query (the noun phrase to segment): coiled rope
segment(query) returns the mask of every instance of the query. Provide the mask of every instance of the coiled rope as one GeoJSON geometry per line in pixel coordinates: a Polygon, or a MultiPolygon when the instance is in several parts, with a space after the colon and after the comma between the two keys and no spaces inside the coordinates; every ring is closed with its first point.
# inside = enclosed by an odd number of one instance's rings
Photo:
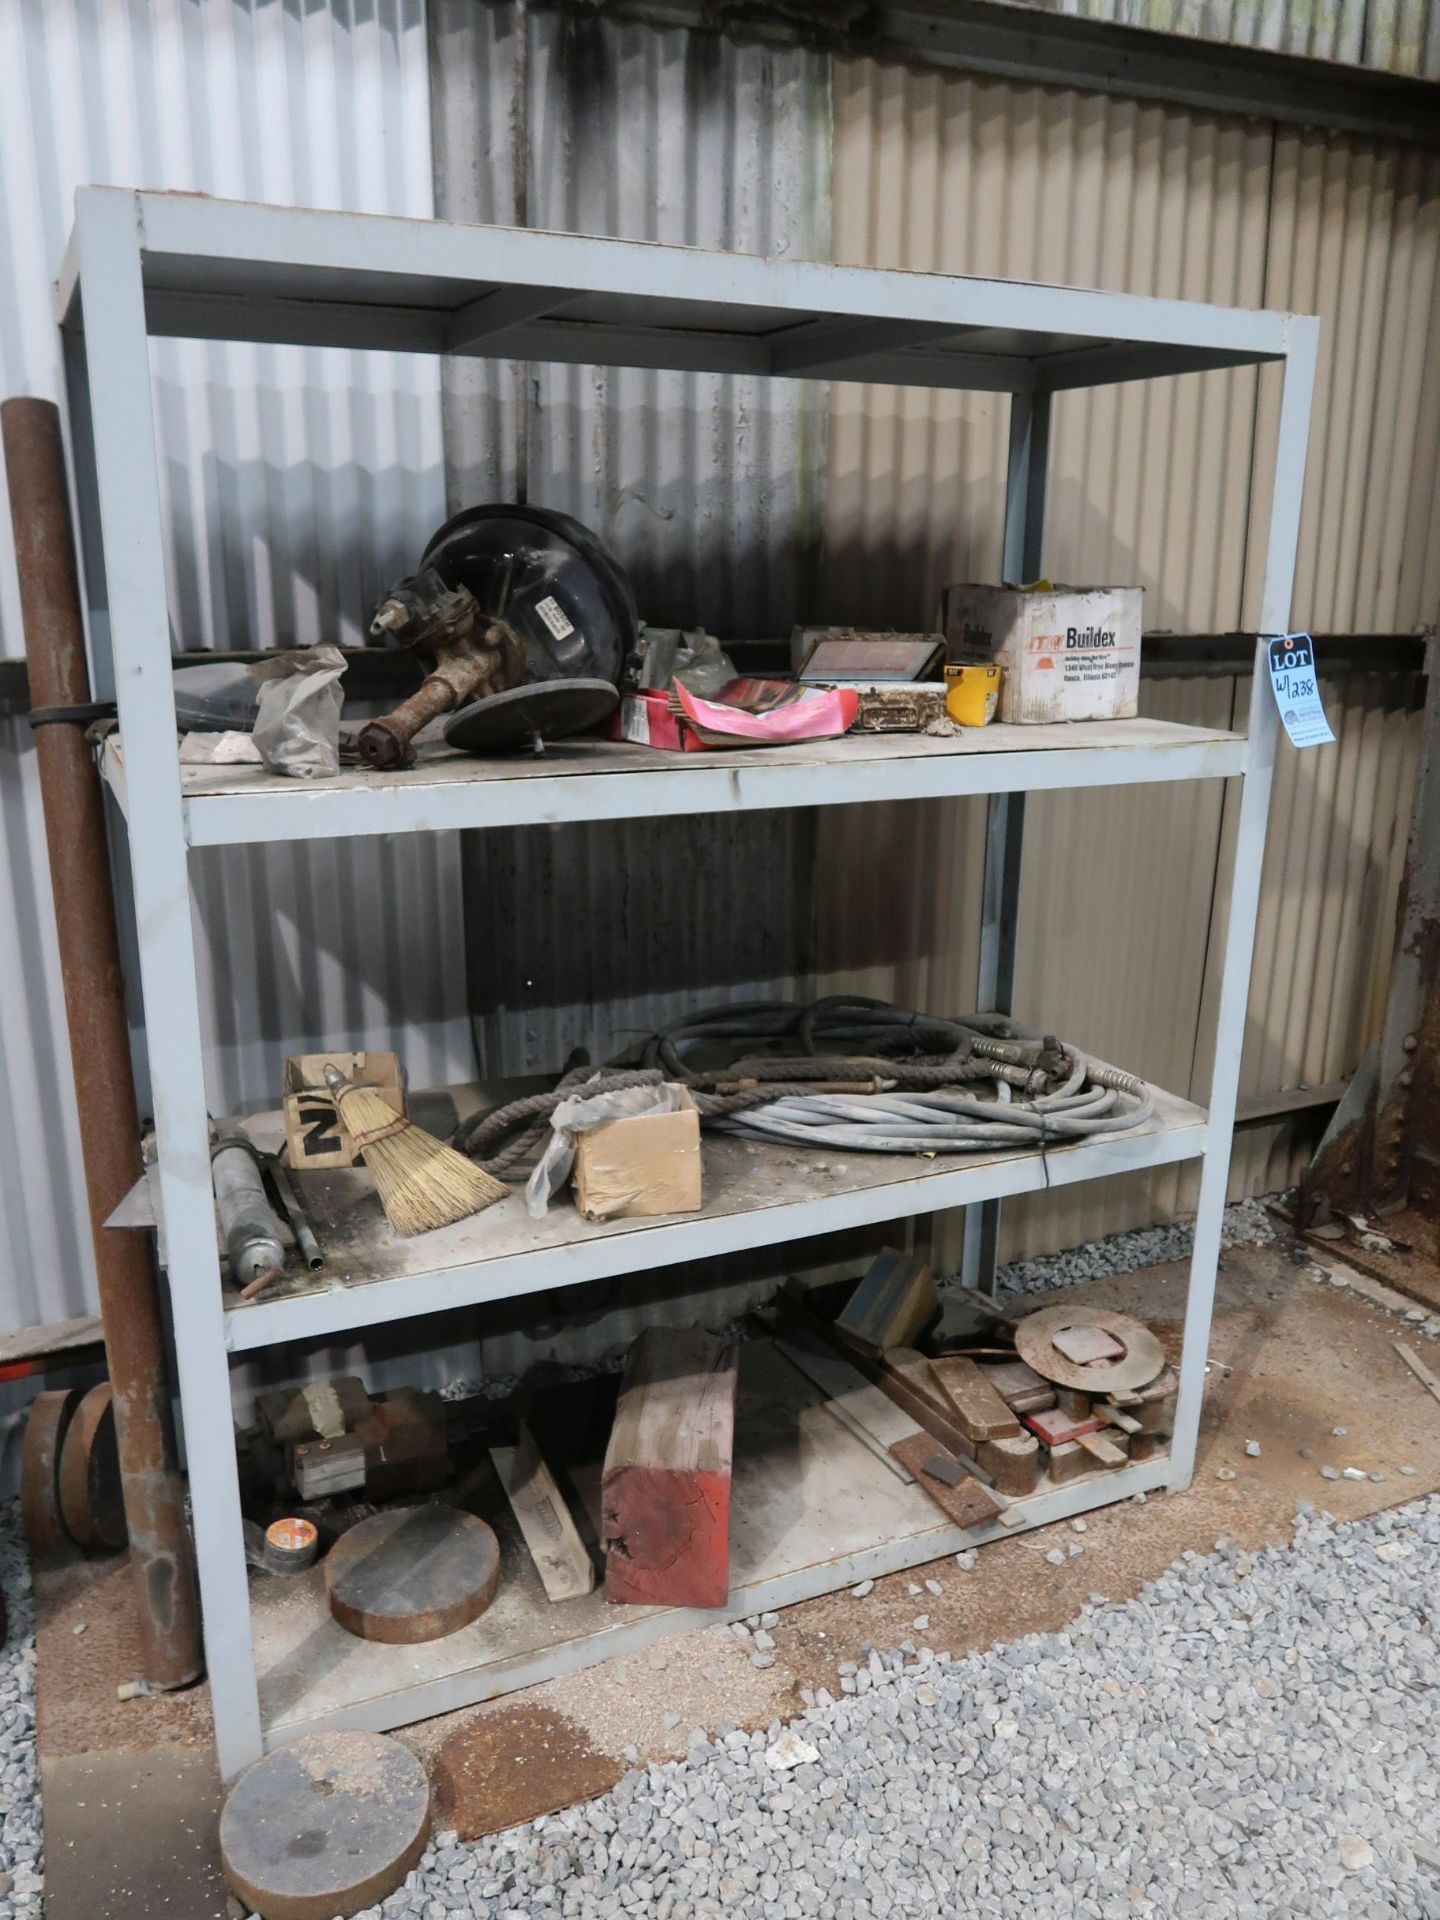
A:
{"type": "Polygon", "coordinates": [[[1094,1060],[1050,1035],[1040,1040],[1020,1036],[1007,1020],[979,1015],[950,1020],[901,1010],[877,1000],[837,997],[806,1004],[770,1001],[712,1008],[679,1020],[643,1042],[637,1061],[568,1071],[553,1090],[521,1099],[461,1124],[454,1141],[492,1175],[511,1176],[545,1146],[552,1111],[566,1097],[671,1081],[687,1086],[704,1124],[717,1130],[819,1149],[930,1154],[1048,1146],[1130,1130],[1152,1117],[1154,1095],[1143,1080],[1094,1060]]]}

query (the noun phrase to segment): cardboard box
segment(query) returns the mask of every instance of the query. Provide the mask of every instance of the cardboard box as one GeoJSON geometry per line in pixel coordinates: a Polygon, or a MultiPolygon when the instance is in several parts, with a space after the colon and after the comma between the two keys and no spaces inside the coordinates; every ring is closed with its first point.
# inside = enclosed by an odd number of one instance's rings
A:
{"type": "Polygon", "coordinates": [[[355,1082],[375,1088],[399,1116],[405,1113],[404,1080],[397,1054],[391,1051],[318,1053],[286,1057],[282,1087],[288,1166],[302,1172],[350,1167],[358,1157],[350,1135],[341,1122],[325,1082],[324,1069],[328,1063],[355,1082]]]}
{"type": "Polygon", "coordinates": [[[624,697],[606,725],[606,734],[611,739],[631,742],[669,751],[682,751],[684,746],[681,722],[670,710],[668,692],[643,690],[624,697]]]}
{"type": "Polygon", "coordinates": [[[687,1090],[677,1086],[680,1110],[622,1118],[578,1135],[574,1175],[576,1204],[583,1216],[594,1220],[696,1211],[703,1205],[699,1115],[687,1090]]]}
{"type": "Polygon", "coordinates": [[[1036,589],[959,584],[946,588],[941,608],[949,661],[956,664],[996,664],[1003,668],[998,717],[1002,722],[1028,724],[1135,716],[1138,702],[1143,591],[1140,587],[1053,588],[1047,583],[1036,589]]]}

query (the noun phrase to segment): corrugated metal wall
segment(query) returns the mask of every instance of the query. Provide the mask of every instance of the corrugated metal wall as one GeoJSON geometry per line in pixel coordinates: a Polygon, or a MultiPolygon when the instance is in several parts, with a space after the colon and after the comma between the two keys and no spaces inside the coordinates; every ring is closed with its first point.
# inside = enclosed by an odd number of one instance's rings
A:
{"type": "MultiPolygon", "coordinates": [[[[57,390],[48,285],[79,179],[123,180],[332,205],[430,211],[430,94],[446,212],[742,248],[1057,279],[1321,311],[1326,321],[1296,615],[1323,629],[1392,631],[1434,616],[1440,597],[1440,357],[1434,349],[1440,162],[1431,157],[1183,110],[536,12],[521,36],[514,7],[443,0],[430,54],[419,0],[294,6],[275,0],[63,0],[44,8],[0,0],[0,57],[11,80],[0,137],[8,209],[0,368],[6,390],[57,390]]],[[[795,611],[901,623],[929,619],[941,583],[998,567],[1004,401],[566,370],[461,369],[446,392],[447,476],[432,366],[384,358],[165,345],[156,354],[176,611],[185,643],[351,636],[374,588],[410,563],[445,502],[518,490],[579,512],[613,539],[637,577],[645,615],[739,633],[782,629],[795,611]]],[[[482,1058],[493,1071],[555,1065],[576,1038],[606,1047],[675,1007],[698,978],[719,993],[849,983],[915,1003],[958,1008],[973,996],[978,811],[936,806],[818,815],[814,913],[787,885],[810,845],[783,822],[627,829],[562,847],[493,838],[470,860],[469,915],[482,1058]],[[702,870],[708,903],[677,929],[669,878],[702,870]],[[760,889],[759,931],[738,939],[732,903],[760,889]]],[[[199,874],[216,1103],[267,1098],[285,1044],[320,1033],[406,1047],[417,1080],[468,1075],[458,849],[432,842],[209,858],[199,874]],[[398,929],[424,924],[435,938],[403,946],[398,929]]],[[[1408,797],[1414,688],[1361,675],[1332,690],[1342,749],[1281,766],[1246,1076],[1251,1094],[1343,1072],[1373,1022],[1408,797]]],[[[1254,616],[1255,537],[1269,482],[1251,456],[1272,425],[1274,380],[1243,372],[1063,401],[1057,423],[1049,564],[1059,575],[1144,579],[1151,625],[1215,632],[1254,616]]],[[[1177,1084],[1214,979],[1198,973],[1207,882],[1228,830],[1217,790],[1033,804],[1025,909],[1046,939],[1026,954],[1021,996],[1078,1037],[1177,1084]]],[[[0,1320],[50,1318],[88,1304],[67,1075],[29,745],[17,729],[0,742],[0,960],[14,986],[0,1001],[0,1058],[10,1110],[0,1131],[0,1320]]],[[[1015,1249],[1067,1239],[1181,1202],[1172,1179],[1015,1215],[1015,1249]]],[[[1307,14],[1304,48],[1352,60],[1429,43],[1431,9],[1369,6],[1357,53],[1352,8],[1307,14]]],[[[1184,678],[1147,686],[1146,701],[1179,718],[1221,716],[1245,686],[1184,678]]],[[[1282,9],[1171,10],[1173,29],[1264,40],[1282,9]]],[[[1236,1178],[1268,1183],[1288,1165],[1289,1132],[1261,1131],[1236,1178]]],[[[19,646],[8,551],[0,551],[4,646],[19,646]]]]}
{"type": "Polygon", "coordinates": [[[1035,10],[1361,66],[1419,77],[1440,77],[1440,9],[1435,0],[1018,0],[1018,4],[1035,10]]]}
{"type": "MultiPolygon", "coordinates": [[[[434,12],[438,202],[447,215],[766,254],[824,255],[828,251],[829,63],[803,50],[741,46],[713,35],[532,12],[522,30],[516,10],[447,0],[434,12]]],[[[573,513],[610,542],[632,576],[642,617],[654,625],[703,623],[723,635],[784,633],[813,589],[826,409],[824,389],[806,384],[641,371],[470,363],[447,373],[446,436],[453,507],[522,483],[532,501],[573,513]]],[[[555,1071],[578,1043],[602,1059],[701,999],[745,999],[790,993],[804,981],[810,944],[809,820],[779,813],[729,818],[658,820],[466,835],[467,925],[478,1051],[486,1073],[555,1071]]]]}
{"type": "MultiPolygon", "coordinates": [[[[0,68],[7,80],[0,146],[6,217],[0,287],[0,389],[60,395],[50,283],[70,226],[75,185],[100,181],[422,216],[433,211],[425,15],[420,0],[344,0],[300,7],[269,0],[0,0],[0,68]]],[[[440,400],[434,363],[401,357],[160,342],[153,353],[177,638],[187,647],[358,639],[373,594],[412,561],[444,508],[440,400]]],[[[403,1032],[416,1079],[464,1077],[472,1059],[464,1007],[458,850],[440,837],[422,837],[396,853],[381,843],[207,854],[195,865],[204,988],[215,1004],[208,1035],[211,1100],[220,1109],[271,1099],[286,1046],[326,1034],[341,1044],[396,1045],[403,1032]],[[406,943],[403,928],[434,925],[435,940],[406,943]]],[[[43,840],[27,728],[8,721],[0,745],[0,1086],[0,1326],[56,1319],[94,1306],[43,840]]],[[[0,542],[0,614],[5,652],[21,652],[7,513],[0,542]]]]}
{"type": "MultiPolygon", "coordinates": [[[[1436,478],[1440,423],[1435,296],[1440,254],[1440,161],[1158,105],[855,62],[836,65],[834,234],[840,260],[1063,281],[1123,290],[1320,312],[1324,325],[1294,617],[1320,630],[1395,631],[1437,616],[1436,478]]],[[[1204,1098],[1215,987],[1211,897],[1230,831],[1216,787],[1034,797],[1028,808],[1017,1007],[1100,1053],[1204,1098]]],[[[1415,688],[1407,679],[1359,675],[1327,685],[1340,748],[1303,757],[1281,747],[1242,1092],[1257,1097],[1348,1073],[1379,1022],[1413,771],[1415,688]]],[[[1240,371],[1061,398],[1053,438],[1045,569],[1056,578],[1141,580],[1148,627],[1214,633],[1254,620],[1278,386],[1269,372],[1240,371]]],[[[942,582],[998,569],[1007,403],[838,386],[833,390],[826,516],[828,614],[902,626],[931,619],[942,582]]],[[[838,810],[819,817],[821,987],[855,985],[958,1009],[973,992],[983,820],[979,806],[838,810]],[[873,952],[879,915],[883,956],[919,935],[925,955],[890,964],[873,952]],[[825,890],[826,873],[865,876],[860,886],[825,890]]],[[[1023,1202],[1007,1210],[1007,1252],[1018,1255],[1073,1242],[1189,1204],[1189,1181],[1164,1173],[1023,1202]]],[[[1248,683],[1198,677],[1146,681],[1144,707],[1177,719],[1222,724],[1248,697],[1248,683]]],[[[1234,1190],[1259,1192],[1296,1177],[1294,1122],[1242,1134],[1234,1190]]]]}

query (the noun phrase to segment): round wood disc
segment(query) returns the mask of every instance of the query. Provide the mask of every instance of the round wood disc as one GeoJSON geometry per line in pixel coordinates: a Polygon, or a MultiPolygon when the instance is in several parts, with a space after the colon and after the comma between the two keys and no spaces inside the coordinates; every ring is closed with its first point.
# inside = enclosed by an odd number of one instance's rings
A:
{"type": "Polygon", "coordinates": [[[422,1763],[398,1741],[365,1731],[311,1733],[259,1760],[240,1775],[221,1813],[219,1834],[222,1863],[231,1888],[263,1920],[338,1920],[377,1905],[399,1887],[424,1852],[430,1829],[430,1789],[422,1763]]]}
{"type": "Polygon", "coordinates": [[[56,1558],[73,1546],[60,1509],[59,1465],[66,1433],[83,1396],[80,1388],[42,1391],[31,1404],[23,1436],[21,1474],[21,1504],[23,1525],[32,1556],[38,1561],[56,1558]]]}
{"type": "Polygon", "coordinates": [[[1136,1389],[1150,1384],[1165,1367],[1165,1352],[1158,1338],[1138,1321],[1118,1311],[1075,1304],[1041,1309],[1018,1322],[1015,1329],[1016,1353],[1036,1372],[1058,1385],[1097,1394],[1136,1389]],[[1052,1336],[1064,1328],[1090,1325],[1105,1330],[1126,1349],[1118,1359],[1079,1364],[1063,1356],[1052,1344],[1052,1336]]]}
{"type": "Polygon", "coordinates": [[[76,1543],[86,1549],[119,1549],[126,1544],[127,1534],[111,1386],[106,1381],[86,1392],[66,1432],[60,1456],[59,1489],[61,1508],[66,1528],[76,1543]]]}
{"type": "Polygon", "coordinates": [[[345,1629],[362,1638],[389,1643],[415,1643],[443,1637],[472,1622],[489,1605],[498,1587],[500,1555],[492,1528],[474,1516],[442,1505],[427,1505],[380,1512],[347,1531],[333,1547],[324,1566],[332,1615],[345,1629]]]}

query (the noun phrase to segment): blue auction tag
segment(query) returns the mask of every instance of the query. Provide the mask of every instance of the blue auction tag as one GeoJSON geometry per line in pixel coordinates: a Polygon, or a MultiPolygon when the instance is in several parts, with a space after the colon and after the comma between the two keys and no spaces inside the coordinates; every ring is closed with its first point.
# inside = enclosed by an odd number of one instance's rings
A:
{"type": "Polygon", "coordinates": [[[1308,634],[1298,633],[1271,638],[1268,642],[1268,660],[1270,676],[1282,722],[1295,748],[1303,748],[1334,742],[1334,736],[1325,715],[1319,689],[1314,643],[1308,634]]]}

